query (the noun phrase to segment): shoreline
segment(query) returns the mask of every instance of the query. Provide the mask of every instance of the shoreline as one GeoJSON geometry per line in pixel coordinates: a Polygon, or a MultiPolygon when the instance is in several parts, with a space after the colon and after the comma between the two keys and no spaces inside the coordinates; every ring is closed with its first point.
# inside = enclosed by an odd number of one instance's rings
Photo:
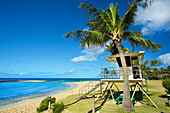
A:
{"type": "Polygon", "coordinates": [[[0,80],[0,82],[46,82],[48,80],[0,80]]]}
{"type": "Polygon", "coordinates": [[[46,96],[42,96],[37,98],[32,99],[24,100],[21,102],[17,103],[13,105],[7,105],[0,108],[0,113],[13,113],[11,112],[19,113],[23,112],[24,113],[36,113],[36,108],[38,108],[41,102],[45,97],[50,96],[54,97],[56,98],[56,102],[69,96],[69,95],[78,94],[79,92],[79,88],[81,87],[89,81],[84,81],[82,82],[69,82],[65,83],[68,84],[72,87],[67,88],[67,89],[60,92],[56,93],[47,94],[46,96]]]}
{"type": "Polygon", "coordinates": [[[67,92],[71,90],[72,90],[78,86],[76,84],[71,82],[72,83],[66,83],[64,84],[69,84],[70,87],[64,90],[60,91],[52,92],[48,94],[43,94],[31,96],[19,98],[14,100],[8,100],[12,102],[3,106],[0,106],[0,109],[2,109],[15,106],[19,105],[24,104],[35,101],[37,100],[46,98],[48,96],[54,96],[62,93],[67,92]]]}

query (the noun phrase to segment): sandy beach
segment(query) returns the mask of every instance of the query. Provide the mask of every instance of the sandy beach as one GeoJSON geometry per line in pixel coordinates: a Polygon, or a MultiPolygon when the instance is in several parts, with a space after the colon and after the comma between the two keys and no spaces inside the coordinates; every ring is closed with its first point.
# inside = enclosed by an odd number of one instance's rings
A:
{"type": "MultiPolygon", "coordinates": [[[[0,113],[36,113],[36,108],[38,108],[42,100],[43,99],[38,99],[40,100],[37,100],[29,102],[24,103],[24,104],[22,103],[18,105],[16,105],[9,107],[1,109],[0,108],[0,113]]],[[[83,82],[73,82],[78,85],[76,88],[72,89],[68,89],[68,91],[64,91],[63,93],[57,94],[51,97],[55,97],[56,99],[56,101],[58,101],[67,97],[70,95],[77,94],[79,93],[79,89],[85,84],[89,81],[85,81],[83,82]]],[[[47,110],[47,111],[44,112],[50,113],[51,112],[47,110]]]]}

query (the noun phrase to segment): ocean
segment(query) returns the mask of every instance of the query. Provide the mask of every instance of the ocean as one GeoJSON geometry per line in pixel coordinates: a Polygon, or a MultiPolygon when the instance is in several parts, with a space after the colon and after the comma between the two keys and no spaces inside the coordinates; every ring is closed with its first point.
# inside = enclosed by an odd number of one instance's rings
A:
{"type": "MultiPolygon", "coordinates": [[[[60,93],[65,90],[70,88],[71,86],[68,84],[66,83],[71,82],[87,81],[98,80],[100,79],[84,78],[0,78],[0,81],[6,81],[4,82],[0,82],[0,108],[7,105],[11,105],[22,101],[25,100],[33,99],[47,96],[52,95],[59,93],[60,93]],[[18,82],[18,80],[46,80],[46,82],[18,82]]],[[[77,87],[76,86],[76,84],[73,84],[73,88],[77,87]]]]}

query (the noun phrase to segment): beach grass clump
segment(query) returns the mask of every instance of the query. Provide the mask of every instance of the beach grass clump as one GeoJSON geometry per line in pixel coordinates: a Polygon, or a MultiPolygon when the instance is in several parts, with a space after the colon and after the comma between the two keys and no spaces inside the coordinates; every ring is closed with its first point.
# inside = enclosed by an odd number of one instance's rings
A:
{"type": "MultiPolygon", "coordinates": [[[[38,108],[35,110],[39,113],[48,109],[49,103],[49,97],[47,97],[43,100],[42,101],[39,108],[38,108]]],[[[55,103],[56,100],[54,96],[52,99],[51,97],[51,104],[55,103]]]]}
{"type": "Polygon", "coordinates": [[[53,112],[54,113],[61,113],[64,109],[64,105],[62,101],[61,103],[57,103],[53,104],[52,108],[53,112]]]}

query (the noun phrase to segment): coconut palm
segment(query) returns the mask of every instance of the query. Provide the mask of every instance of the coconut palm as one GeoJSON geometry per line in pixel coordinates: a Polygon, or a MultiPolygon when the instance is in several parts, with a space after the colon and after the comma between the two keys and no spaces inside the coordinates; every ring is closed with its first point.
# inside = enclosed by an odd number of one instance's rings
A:
{"type": "Polygon", "coordinates": [[[134,111],[134,109],[131,101],[130,98],[129,84],[127,72],[127,67],[125,59],[123,52],[123,49],[121,43],[123,41],[131,42],[129,43],[132,44],[136,47],[137,46],[146,49],[151,49],[152,51],[156,51],[160,49],[162,46],[155,43],[149,40],[139,37],[143,34],[139,31],[129,31],[129,29],[134,22],[135,17],[136,15],[137,7],[138,3],[142,1],[143,0],[138,0],[133,2],[132,2],[128,10],[123,17],[123,18],[120,17],[118,13],[118,6],[117,2],[115,8],[114,5],[110,4],[108,8],[106,10],[99,8],[98,10],[88,2],[86,1],[82,2],[79,7],[80,8],[84,10],[89,20],[88,21],[87,26],[91,29],[87,30],[81,30],[73,31],[63,36],[67,38],[72,38],[80,42],[82,48],[89,47],[87,48],[94,47],[103,46],[107,43],[105,42],[111,41],[113,46],[114,46],[118,49],[123,69],[124,80],[123,97],[122,109],[128,111],[134,111]]]}
{"type": "Polygon", "coordinates": [[[113,45],[110,41],[108,45],[104,45],[106,46],[105,52],[111,52],[112,54],[113,55],[118,54],[118,50],[115,45],[113,47],[113,45]]]}
{"type": "Polygon", "coordinates": [[[147,79],[150,74],[150,67],[146,65],[150,62],[149,60],[145,60],[142,64],[141,66],[142,72],[143,77],[147,77],[147,79]]]}
{"type": "MultiPolygon", "coordinates": [[[[117,74],[116,70],[112,70],[111,75],[116,75],[116,80],[117,78],[117,74]]],[[[113,78],[115,78],[114,76],[113,78]]]]}
{"type": "Polygon", "coordinates": [[[152,76],[156,77],[157,79],[158,77],[158,75],[157,75],[160,71],[159,72],[158,68],[161,64],[162,66],[162,62],[158,61],[160,60],[155,59],[150,61],[152,62],[150,64],[153,68],[152,69],[152,73],[151,71],[152,76]]]}
{"type": "Polygon", "coordinates": [[[152,59],[150,65],[155,67],[156,69],[156,67],[161,65],[163,63],[161,62],[156,59],[153,60],[152,59]]]}
{"type": "Polygon", "coordinates": [[[104,73],[108,74],[109,72],[107,68],[104,68],[104,73]]]}

